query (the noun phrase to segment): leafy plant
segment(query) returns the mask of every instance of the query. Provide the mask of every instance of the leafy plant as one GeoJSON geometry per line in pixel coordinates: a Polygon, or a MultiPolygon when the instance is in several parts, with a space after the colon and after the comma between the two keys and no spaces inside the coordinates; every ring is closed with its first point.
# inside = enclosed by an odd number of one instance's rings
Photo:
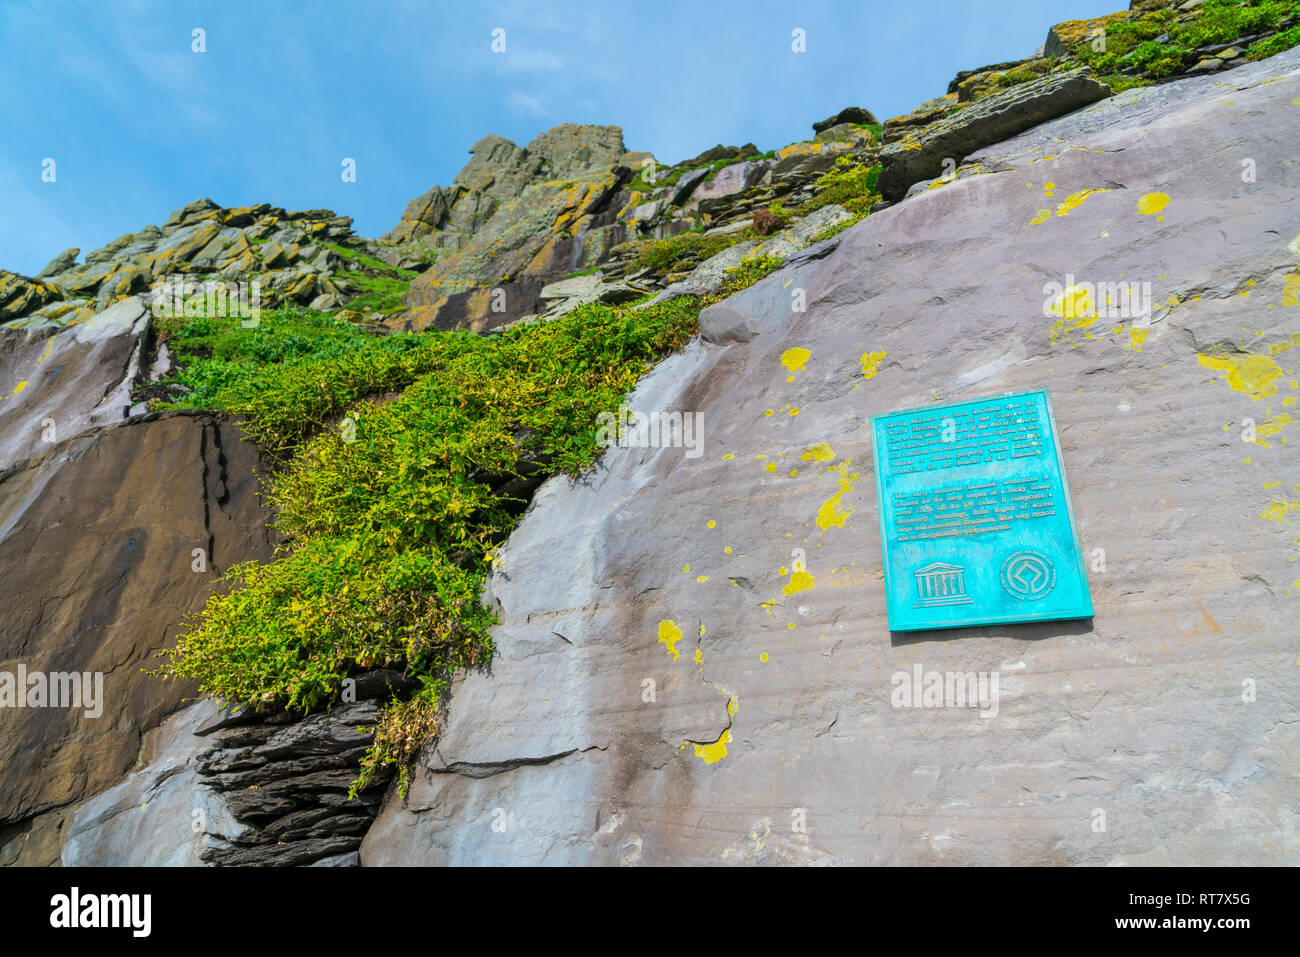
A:
{"type": "Polygon", "coordinates": [[[827,205],[838,204],[856,214],[865,213],[880,197],[873,191],[883,167],[879,164],[869,167],[848,157],[839,157],[834,168],[821,176],[814,185],[815,195],[796,210],[796,215],[803,216],[827,205]]]}
{"type": "MultiPolygon", "coordinates": [[[[197,680],[204,691],[235,703],[278,703],[302,713],[333,699],[350,672],[382,665],[402,668],[421,682],[411,699],[389,703],[354,788],[364,787],[379,766],[397,763],[403,783],[414,751],[437,730],[439,705],[452,673],[490,659],[492,614],[478,603],[493,549],[513,529],[522,505],[505,491],[511,478],[581,472],[597,457],[596,415],[614,409],[641,374],[693,335],[702,300],[680,299],[639,311],[593,303],[549,323],[514,327],[488,339],[465,333],[430,333],[381,338],[329,358],[305,357],[251,367],[216,394],[216,407],[248,416],[249,431],[282,457],[266,488],[285,544],[273,562],[240,564],[226,574],[229,592],[212,596],[158,671],[161,675],[197,680]],[[405,380],[401,396],[383,405],[357,401],[365,396],[396,389],[405,380]],[[345,409],[352,424],[345,432],[325,420],[345,409]]],[[[750,283],[780,264],[769,259],[749,262],[728,279],[728,290],[750,283]]],[[[190,338],[216,334],[202,327],[184,330],[190,338]]],[[[223,360],[196,358],[195,366],[223,360]]]]}

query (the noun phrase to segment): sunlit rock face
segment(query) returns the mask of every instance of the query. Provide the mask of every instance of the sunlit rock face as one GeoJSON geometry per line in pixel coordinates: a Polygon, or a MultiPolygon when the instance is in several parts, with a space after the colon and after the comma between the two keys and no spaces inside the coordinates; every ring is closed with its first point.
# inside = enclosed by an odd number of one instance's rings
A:
{"type": "Polygon", "coordinates": [[[1300,393],[1300,166],[1300,54],[1292,52],[1228,73],[1120,94],[980,151],[954,181],[935,180],[701,316],[701,338],[649,374],[627,403],[634,411],[691,413],[701,444],[611,449],[586,481],[550,480],[501,554],[488,589],[501,617],[493,666],[456,682],[446,732],[423,756],[408,798],[392,795],[361,849],[362,864],[460,863],[1275,864],[1296,862],[1297,633],[1300,494],[1294,400],[1300,393]],[[886,618],[868,417],[897,408],[1050,387],[1096,615],[1087,620],[891,635],[886,618]],[[899,692],[920,671],[997,676],[997,694],[974,709],[899,692]],[[1151,308],[1127,311],[1109,296],[1131,281],[1151,308]]]}

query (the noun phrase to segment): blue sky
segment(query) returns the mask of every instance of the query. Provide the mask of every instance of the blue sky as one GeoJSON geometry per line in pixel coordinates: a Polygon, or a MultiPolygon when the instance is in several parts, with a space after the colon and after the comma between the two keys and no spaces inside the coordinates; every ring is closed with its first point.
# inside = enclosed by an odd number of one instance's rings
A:
{"type": "Polygon", "coordinates": [[[811,136],[810,124],[850,104],[868,107],[883,121],[943,92],[956,70],[1030,55],[1056,21],[1101,15],[1126,6],[1121,0],[1001,0],[994,5],[965,2],[816,2],[649,0],[642,2],[463,3],[314,0],[309,3],[116,0],[90,3],[0,1],[0,267],[31,275],[67,246],[88,252],[122,234],[164,221],[170,211],[202,196],[227,206],[266,202],[292,209],[327,207],[355,218],[355,231],[373,237],[392,227],[408,201],[435,184],[450,184],[473,143],[491,131],[522,144],[562,121],[621,125],[628,148],[650,150],[662,163],[678,162],[720,142],[772,148],[811,136]],[[341,181],[343,158],[356,160],[356,183],[341,181]],[[807,52],[791,52],[791,30],[805,31],[807,52]],[[505,29],[505,53],[490,50],[494,28],[505,29]],[[194,28],[205,30],[206,53],[192,52],[194,28]],[[42,182],[44,159],[55,159],[55,182],[42,182]]]}

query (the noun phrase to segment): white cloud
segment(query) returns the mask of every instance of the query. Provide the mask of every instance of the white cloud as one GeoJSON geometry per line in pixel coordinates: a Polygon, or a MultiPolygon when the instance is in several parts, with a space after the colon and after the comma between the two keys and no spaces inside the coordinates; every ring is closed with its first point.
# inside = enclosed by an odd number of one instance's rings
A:
{"type": "Polygon", "coordinates": [[[516,114],[539,117],[545,114],[545,106],[541,98],[516,90],[511,93],[507,100],[507,107],[516,114]]]}
{"type": "Polygon", "coordinates": [[[506,50],[496,56],[502,68],[509,72],[558,72],[566,68],[566,60],[561,56],[553,52],[538,50],[515,51],[507,44],[506,50]]]}

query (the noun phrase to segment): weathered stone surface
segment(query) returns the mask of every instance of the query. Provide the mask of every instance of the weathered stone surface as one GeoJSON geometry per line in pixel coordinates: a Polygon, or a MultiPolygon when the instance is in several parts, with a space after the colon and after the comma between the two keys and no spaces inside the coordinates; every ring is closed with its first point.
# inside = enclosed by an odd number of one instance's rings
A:
{"type": "Polygon", "coordinates": [[[44,278],[64,271],[74,265],[80,252],[79,247],[72,247],[55,256],[37,275],[37,279],[44,278]]]}
{"type": "Polygon", "coordinates": [[[194,764],[205,743],[193,731],[216,714],[216,703],[205,699],[174,715],[146,738],[142,766],[119,784],[79,805],[64,830],[61,863],[65,866],[197,866],[202,863],[200,854],[217,840],[226,841],[236,839],[248,829],[233,819],[218,795],[201,784],[194,764]]]}
{"type": "Polygon", "coordinates": [[[985,152],[987,173],[924,192],[847,230],[827,255],[810,255],[704,313],[701,339],[655,368],[628,401],[631,408],[699,413],[706,442],[698,459],[678,448],[612,449],[584,482],[550,479],[494,564],[489,594],[501,617],[492,669],[456,681],[445,733],[424,757],[407,801],[392,795],[361,849],[362,864],[505,863],[1296,864],[1297,726],[1295,540],[1296,425],[1278,418],[1300,375],[1296,293],[1300,191],[1291,161],[1300,131],[1300,55],[1290,53],[1241,70],[1228,97],[1206,77],[1112,99],[985,152]],[[886,624],[868,423],[875,412],[1049,384],[1097,613],[1091,620],[892,636],[886,624]],[[1086,326],[1044,317],[1050,286],[1073,282],[1150,281],[1158,308],[1149,328],[1108,316],[1086,326]],[[963,708],[892,707],[893,675],[918,666],[933,672],[997,671],[1002,679],[996,717],[963,708]],[[1268,175],[1246,185],[1223,162],[1244,147],[1268,175]],[[1240,420],[1270,418],[1281,431],[1243,448],[1240,420]],[[793,548],[804,549],[814,588],[792,589],[793,548]],[[790,288],[806,290],[808,312],[791,311],[790,288]],[[827,443],[835,458],[817,462],[814,444],[827,443]],[[793,348],[809,350],[805,362],[782,362],[793,348]]]}
{"type": "Polygon", "coordinates": [[[769,161],[743,161],[725,167],[715,173],[712,177],[695,188],[691,201],[692,205],[698,205],[704,201],[720,199],[749,188],[759,182],[763,176],[774,164],[769,161]]]}
{"type": "Polygon", "coordinates": [[[49,336],[31,339],[0,355],[0,468],[44,452],[50,445],[94,427],[123,420],[130,405],[130,391],[140,372],[141,352],[150,317],[141,301],[134,296],[104,310],[85,322],[60,330],[49,336]]]}
{"type": "Polygon", "coordinates": [[[878,122],[873,114],[867,109],[855,106],[845,108],[838,113],[818,122],[812,124],[813,131],[819,134],[831,128],[845,123],[854,124],[874,124],[878,122]]]}
{"type": "Polygon", "coordinates": [[[1050,27],[1043,49],[1043,56],[1054,58],[1062,56],[1079,44],[1092,41],[1098,34],[1114,24],[1126,21],[1129,17],[1127,11],[1121,11],[1104,16],[1091,19],[1066,21],[1050,27]]]}
{"type": "Polygon", "coordinates": [[[914,182],[940,175],[945,158],[957,163],[975,150],[1007,138],[1045,121],[1066,114],[1110,95],[1110,89],[1095,79],[1086,68],[1054,74],[1007,90],[979,101],[912,134],[885,146],[879,157],[884,168],[876,187],[887,200],[899,200],[914,182]]]}
{"type": "Polygon", "coordinates": [[[272,546],[265,525],[268,516],[257,495],[258,453],[230,423],[208,414],[169,414],[82,433],[0,473],[0,671],[83,672],[103,673],[102,714],[88,716],[83,708],[0,708],[0,823],[13,823],[73,803],[116,784],[138,759],[142,737],[176,709],[193,688],[142,674],[158,665],[155,655],[173,642],[186,614],[198,610],[215,586],[216,576],[237,561],[269,558],[272,546]],[[206,571],[195,573],[193,549],[205,550],[206,571]]]}
{"type": "Polygon", "coordinates": [[[698,295],[716,293],[721,289],[727,270],[738,266],[747,258],[762,256],[785,258],[806,246],[814,236],[851,217],[843,207],[833,204],[821,208],[761,240],[748,240],[729,247],[700,264],[684,279],[667,287],[645,305],[651,305],[685,295],[698,295]]]}
{"type": "Polygon", "coordinates": [[[607,170],[603,175],[568,181],[548,180],[527,186],[521,195],[501,204],[488,223],[467,240],[460,252],[440,260],[413,281],[404,301],[410,307],[402,319],[408,328],[492,328],[536,310],[536,289],[531,299],[524,288],[509,289],[509,281],[538,282],[537,289],[599,255],[617,238],[595,228],[611,224],[615,210],[610,202],[627,170],[622,168],[607,170]],[[492,297],[494,288],[505,289],[504,303],[492,297]],[[463,309],[463,319],[454,315],[463,309]]]}
{"type": "Polygon", "coordinates": [[[0,269],[0,323],[23,315],[64,297],[56,286],[38,279],[32,279],[0,269]]]}
{"type": "Polygon", "coordinates": [[[760,152],[753,143],[748,143],[741,147],[727,146],[719,144],[686,161],[682,164],[687,166],[706,165],[722,159],[742,159],[748,156],[756,155],[760,152]]]}

